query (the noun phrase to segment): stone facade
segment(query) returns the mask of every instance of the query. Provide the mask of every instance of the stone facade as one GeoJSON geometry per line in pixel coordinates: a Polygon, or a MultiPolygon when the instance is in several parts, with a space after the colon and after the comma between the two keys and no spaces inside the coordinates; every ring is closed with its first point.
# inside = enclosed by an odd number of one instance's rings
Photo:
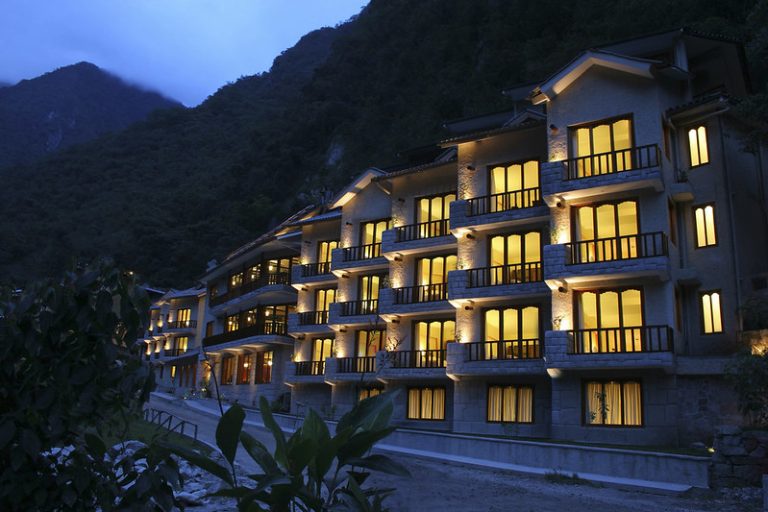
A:
{"type": "Polygon", "coordinates": [[[757,486],[761,485],[764,475],[768,474],[768,431],[760,430],[745,430],[732,426],[723,426],[718,428],[714,440],[714,454],[712,458],[711,473],[711,481],[713,485],[720,487],[751,485],[757,486]]]}

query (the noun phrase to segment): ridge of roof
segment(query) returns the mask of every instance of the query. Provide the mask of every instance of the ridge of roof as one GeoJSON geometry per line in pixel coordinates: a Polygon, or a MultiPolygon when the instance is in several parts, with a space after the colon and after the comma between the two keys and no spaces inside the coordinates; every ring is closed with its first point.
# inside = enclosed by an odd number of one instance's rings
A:
{"type": "Polygon", "coordinates": [[[497,128],[464,134],[449,138],[441,141],[441,145],[446,146],[452,146],[464,142],[482,139],[510,132],[532,128],[536,126],[547,124],[543,118],[538,120],[529,120],[516,124],[510,124],[497,128]]]}

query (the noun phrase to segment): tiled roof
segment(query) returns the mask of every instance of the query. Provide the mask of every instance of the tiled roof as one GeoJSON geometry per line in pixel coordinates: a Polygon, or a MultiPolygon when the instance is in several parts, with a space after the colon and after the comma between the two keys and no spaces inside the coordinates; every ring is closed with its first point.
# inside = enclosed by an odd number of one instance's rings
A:
{"type": "Polygon", "coordinates": [[[227,262],[248,251],[275,239],[278,231],[288,226],[309,212],[314,208],[314,205],[310,205],[295,213],[272,229],[252,241],[245,244],[229,254],[224,258],[223,263],[227,262]]]}
{"type": "Polygon", "coordinates": [[[717,91],[700,97],[686,103],[667,109],[666,114],[668,116],[672,116],[680,113],[692,108],[712,102],[727,102],[731,99],[727,95],[719,91],[717,91]]]}
{"type": "Polygon", "coordinates": [[[470,133],[446,139],[440,142],[442,145],[447,146],[469,141],[482,139],[506,133],[532,128],[538,126],[542,126],[546,124],[544,120],[529,120],[516,125],[504,126],[498,128],[470,133]]]}
{"type": "Polygon", "coordinates": [[[340,207],[332,210],[309,217],[304,219],[298,220],[288,225],[292,226],[299,226],[313,223],[318,222],[340,218],[342,213],[340,207]]]}
{"type": "Polygon", "coordinates": [[[456,157],[454,156],[449,159],[443,161],[431,162],[424,164],[399,170],[391,172],[387,174],[373,178],[373,181],[382,181],[397,177],[416,173],[443,166],[449,163],[456,162],[456,157]]]}
{"type": "Polygon", "coordinates": [[[186,297],[195,297],[204,289],[200,287],[195,287],[182,290],[178,290],[172,289],[163,295],[163,299],[166,300],[181,298],[186,297]]]}

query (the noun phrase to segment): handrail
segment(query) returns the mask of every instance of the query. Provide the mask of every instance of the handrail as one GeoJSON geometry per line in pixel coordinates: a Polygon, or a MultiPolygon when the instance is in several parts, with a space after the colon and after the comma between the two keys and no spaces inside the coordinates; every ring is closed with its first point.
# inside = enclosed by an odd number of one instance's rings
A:
{"type": "Polygon", "coordinates": [[[318,311],[309,311],[298,313],[298,325],[320,325],[328,323],[328,318],[329,310],[320,310],[318,311]]]}
{"type": "Polygon", "coordinates": [[[363,245],[343,248],[343,261],[346,262],[373,259],[381,256],[381,242],[363,245]]]}
{"type": "Polygon", "coordinates": [[[393,368],[442,368],[446,366],[446,351],[441,349],[439,350],[427,350],[405,351],[393,351],[388,353],[393,368]]]}
{"type": "Polygon", "coordinates": [[[205,337],[203,340],[203,346],[211,346],[252,336],[263,335],[287,336],[287,322],[275,321],[273,322],[259,323],[236,330],[205,337]]]}
{"type": "Polygon", "coordinates": [[[467,343],[468,357],[468,361],[506,360],[517,359],[536,359],[541,358],[541,343],[539,339],[536,338],[532,339],[508,340],[475,342],[467,343]]]}
{"type": "Polygon", "coordinates": [[[670,326],[661,325],[655,326],[650,326],[638,326],[609,328],[575,329],[570,332],[568,347],[568,353],[577,355],[586,354],[599,354],[649,352],[674,352],[673,331],[670,326]]]}
{"type": "Polygon", "coordinates": [[[340,312],[340,316],[348,316],[367,315],[378,314],[378,299],[370,299],[368,300],[349,301],[340,303],[341,310],[340,312]]]}
{"type": "Polygon", "coordinates": [[[468,288],[478,287],[517,284],[543,281],[542,262],[527,263],[470,269],[467,270],[468,276],[468,288]]]}
{"type": "Polygon", "coordinates": [[[197,328],[197,320],[178,320],[171,322],[166,322],[166,329],[172,329],[197,328]]]}
{"type": "Polygon", "coordinates": [[[433,284],[421,285],[398,288],[394,288],[394,304],[409,304],[448,300],[448,290],[447,283],[437,283],[433,284]]]}
{"type": "Polygon", "coordinates": [[[517,209],[528,208],[542,205],[541,190],[539,187],[509,191],[473,198],[467,200],[469,207],[469,216],[474,216],[517,209]]]}
{"type": "Polygon", "coordinates": [[[325,365],[325,361],[302,361],[300,362],[295,362],[296,371],[295,375],[300,376],[315,376],[324,375],[325,365]]]}
{"type": "Polygon", "coordinates": [[[331,262],[327,261],[323,262],[310,263],[301,265],[301,277],[312,277],[317,276],[326,275],[331,273],[331,262]]]}
{"type": "Polygon", "coordinates": [[[162,427],[165,427],[168,432],[166,434],[172,432],[176,432],[182,435],[186,435],[186,427],[189,426],[193,429],[193,439],[197,441],[198,431],[198,425],[189,421],[180,419],[165,411],[152,408],[144,409],[144,420],[162,427]],[[172,424],[176,419],[176,425],[172,424]]]}
{"type": "Polygon", "coordinates": [[[665,233],[661,232],[646,233],[591,240],[584,240],[565,244],[568,258],[567,265],[641,258],[661,256],[668,256],[668,239],[665,233]]]}
{"type": "Polygon", "coordinates": [[[439,220],[429,221],[420,223],[396,227],[395,229],[396,237],[396,242],[402,242],[437,237],[450,235],[449,223],[449,219],[441,219],[439,220]]]}
{"type": "Polygon", "coordinates": [[[375,371],[376,361],[376,356],[365,356],[363,357],[351,357],[337,358],[337,373],[371,373],[375,371]]]}
{"type": "Polygon", "coordinates": [[[565,169],[564,180],[579,179],[620,172],[660,166],[661,154],[657,143],[641,146],[584,156],[570,158],[563,161],[565,169]]]}
{"type": "Polygon", "coordinates": [[[250,292],[263,287],[271,285],[286,285],[290,284],[290,274],[287,272],[274,272],[263,275],[252,281],[246,281],[239,286],[231,289],[224,293],[210,297],[209,302],[211,306],[219,305],[250,292]]]}

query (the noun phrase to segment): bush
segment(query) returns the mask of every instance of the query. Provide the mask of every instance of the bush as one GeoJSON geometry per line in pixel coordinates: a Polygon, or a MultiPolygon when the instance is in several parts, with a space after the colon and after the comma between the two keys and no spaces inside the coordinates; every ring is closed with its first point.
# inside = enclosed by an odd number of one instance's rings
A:
{"type": "Polygon", "coordinates": [[[753,426],[763,427],[768,426],[768,353],[758,355],[745,351],[738,354],[735,358],[726,368],[726,376],[733,385],[737,395],[739,409],[753,426]]]}

